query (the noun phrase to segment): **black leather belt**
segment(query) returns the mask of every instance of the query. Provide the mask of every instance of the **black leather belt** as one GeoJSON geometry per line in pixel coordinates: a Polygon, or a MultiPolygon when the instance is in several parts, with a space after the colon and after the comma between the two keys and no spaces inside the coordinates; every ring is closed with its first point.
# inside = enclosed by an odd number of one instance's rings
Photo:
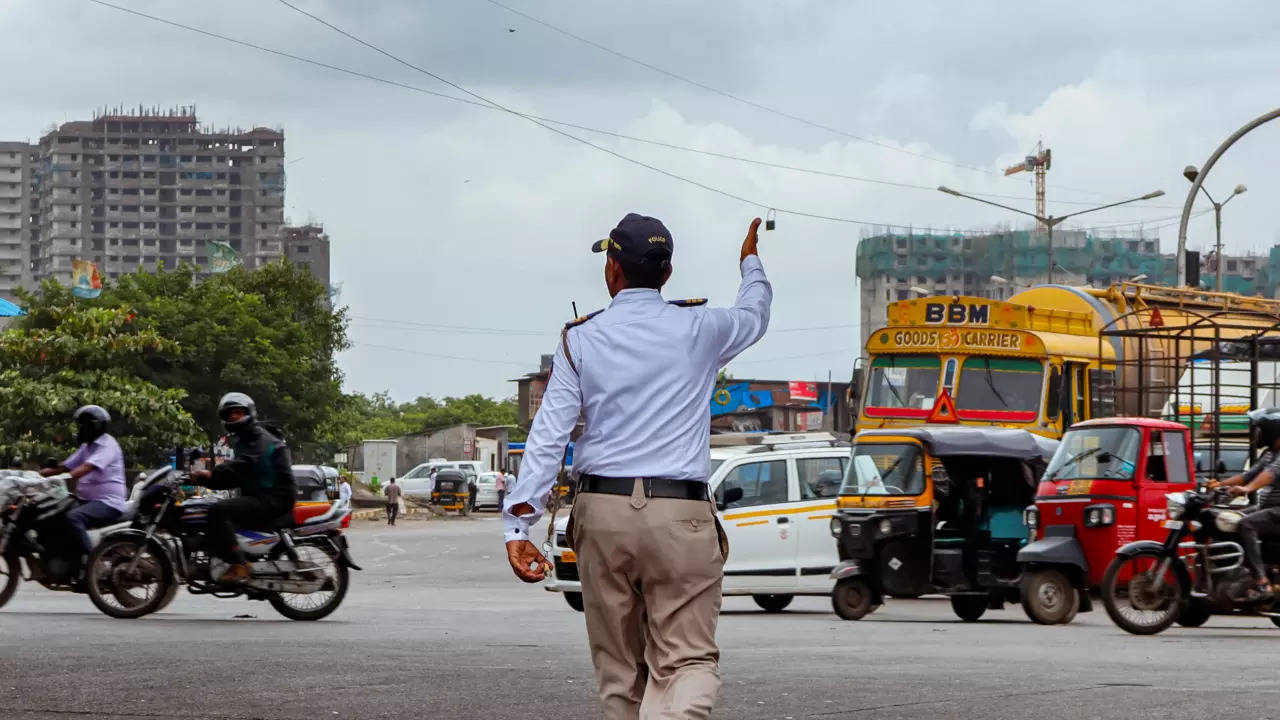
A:
{"type": "MultiPolygon", "coordinates": [[[[645,477],[641,479],[646,497],[697,500],[707,501],[708,497],[708,484],[700,481],[645,477]]],[[[579,492],[625,495],[632,495],[636,478],[632,477],[614,478],[587,474],[579,478],[579,492]]]]}

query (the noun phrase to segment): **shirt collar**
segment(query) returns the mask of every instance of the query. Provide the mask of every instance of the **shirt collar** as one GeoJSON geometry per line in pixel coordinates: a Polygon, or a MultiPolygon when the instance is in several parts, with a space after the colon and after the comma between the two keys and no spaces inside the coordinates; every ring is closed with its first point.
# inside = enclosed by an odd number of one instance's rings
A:
{"type": "Polygon", "coordinates": [[[611,309],[614,306],[647,303],[662,302],[662,296],[658,290],[645,288],[622,289],[613,299],[610,305],[611,309]]]}

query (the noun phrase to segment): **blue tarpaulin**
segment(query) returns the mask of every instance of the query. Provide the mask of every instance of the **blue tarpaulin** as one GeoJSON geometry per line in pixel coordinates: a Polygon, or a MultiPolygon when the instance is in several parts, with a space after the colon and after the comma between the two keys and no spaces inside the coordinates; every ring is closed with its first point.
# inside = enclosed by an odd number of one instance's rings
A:
{"type": "Polygon", "coordinates": [[[24,315],[25,313],[21,308],[11,302],[0,297],[0,317],[10,317],[24,315]]]}

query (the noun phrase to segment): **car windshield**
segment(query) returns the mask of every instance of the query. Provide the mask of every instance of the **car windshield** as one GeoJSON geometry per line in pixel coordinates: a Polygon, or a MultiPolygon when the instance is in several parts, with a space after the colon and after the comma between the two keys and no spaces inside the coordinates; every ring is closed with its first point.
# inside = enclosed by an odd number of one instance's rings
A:
{"type": "Polygon", "coordinates": [[[425,478],[429,476],[432,466],[424,464],[413,468],[409,473],[404,476],[404,479],[425,478]]]}
{"type": "Polygon", "coordinates": [[[956,395],[956,406],[958,410],[985,410],[1013,412],[1031,412],[1038,411],[1043,381],[1043,364],[1039,360],[985,357],[968,357],[964,361],[956,395]]]}
{"type": "Polygon", "coordinates": [[[1142,435],[1136,428],[1120,427],[1089,427],[1069,430],[1063,437],[1045,473],[1044,480],[1105,479],[1132,479],[1137,462],[1142,435]]]}
{"type": "Polygon", "coordinates": [[[903,443],[860,443],[855,446],[851,462],[846,470],[840,491],[840,495],[917,495],[923,492],[925,486],[922,456],[918,445],[903,443]]]}
{"type": "Polygon", "coordinates": [[[888,355],[875,358],[872,364],[867,393],[867,406],[881,408],[931,409],[937,394],[941,364],[939,358],[931,356],[888,355]]]}

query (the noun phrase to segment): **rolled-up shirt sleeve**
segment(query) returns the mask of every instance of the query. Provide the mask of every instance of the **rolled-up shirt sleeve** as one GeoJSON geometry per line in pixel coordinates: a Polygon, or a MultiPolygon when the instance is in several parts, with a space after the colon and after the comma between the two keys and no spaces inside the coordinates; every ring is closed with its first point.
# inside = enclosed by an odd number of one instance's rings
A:
{"type": "Polygon", "coordinates": [[[565,354],[565,344],[572,340],[567,336],[558,346],[554,357],[551,375],[539,409],[534,418],[514,487],[506,494],[502,513],[505,540],[531,540],[530,528],[538,522],[545,510],[545,499],[559,473],[569,438],[581,412],[581,394],[578,374],[570,365],[565,354]],[[533,512],[517,517],[511,513],[511,508],[526,502],[533,508],[533,512]]]}
{"type": "Polygon", "coordinates": [[[729,308],[708,308],[705,312],[705,326],[710,328],[719,353],[719,365],[723,366],[760,339],[766,332],[770,317],[770,309],[773,295],[771,286],[765,274],[762,263],[757,255],[748,255],[742,262],[740,267],[742,279],[734,305],[729,308]]]}

